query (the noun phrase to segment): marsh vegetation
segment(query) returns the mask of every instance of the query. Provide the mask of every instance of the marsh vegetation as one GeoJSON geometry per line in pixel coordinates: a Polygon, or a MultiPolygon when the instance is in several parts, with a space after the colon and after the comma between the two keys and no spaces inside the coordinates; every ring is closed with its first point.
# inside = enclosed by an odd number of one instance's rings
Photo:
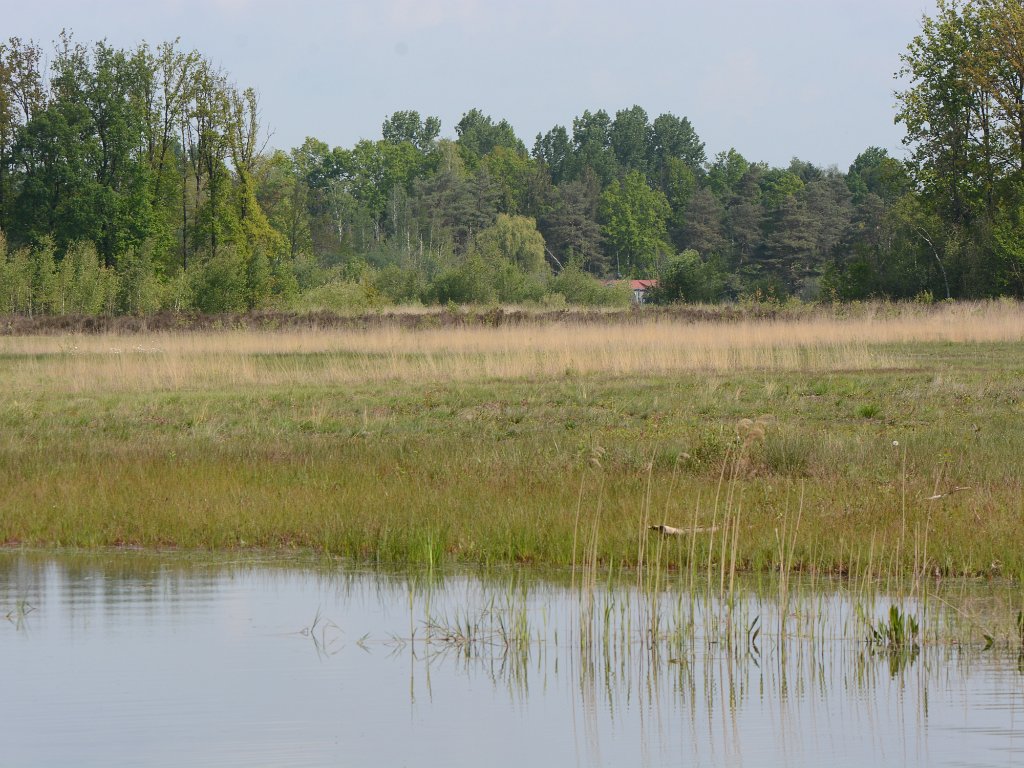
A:
{"type": "Polygon", "coordinates": [[[579,563],[584,544],[601,568],[637,567],[657,544],[662,570],[685,572],[697,563],[730,570],[870,574],[874,577],[1020,576],[1024,571],[1019,529],[1024,434],[1020,429],[1023,310],[1012,301],[936,307],[876,305],[845,318],[827,313],[767,322],[680,322],[637,315],[625,323],[542,322],[526,327],[483,326],[438,330],[389,326],[361,329],[23,336],[0,337],[0,374],[6,390],[0,404],[0,541],[23,545],[305,549],[379,563],[579,563]],[[650,525],[717,529],[717,533],[658,540],[650,525]]]}

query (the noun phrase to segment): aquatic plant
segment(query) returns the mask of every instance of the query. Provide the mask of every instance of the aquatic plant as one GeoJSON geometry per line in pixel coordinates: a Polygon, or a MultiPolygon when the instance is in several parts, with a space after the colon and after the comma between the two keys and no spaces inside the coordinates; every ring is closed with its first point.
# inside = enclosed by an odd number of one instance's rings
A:
{"type": "Polygon", "coordinates": [[[895,649],[914,647],[918,645],[919,626],[916,618],[893,603],[886,618],[879,620],[877,624],[873,626],[869,635],[869,641],[877,645],[895,649]]]}

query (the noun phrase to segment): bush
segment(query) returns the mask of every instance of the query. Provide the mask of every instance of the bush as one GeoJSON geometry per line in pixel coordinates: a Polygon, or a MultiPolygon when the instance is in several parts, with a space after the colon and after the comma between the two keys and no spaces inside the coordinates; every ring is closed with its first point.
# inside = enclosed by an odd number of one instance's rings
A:
{"type": "Polygon", "coordinates": [[[224,248],[216,256],[189,268],[193,307],[205,313],[221,313],[243,311],[246,307],[247,264],[234,249],[224,248]]]}
{"type": "Polygon", "coordinates": [[[491,304],[498,300],[497,292],[486,264],[478,254],[471,253],[462,264],[442,271],[433,281],[429,292],[434,301],[441,304],[451,303],[456,304],[491,304]]]}
{"type": "Polygon", "coordinates": [[[392,303],[399,304],[410,304],[420,302],[427,289],[426,283],[420,274],[412,269],[404,269],[395,264],[391,264],[378,271],[372,278],[372,284],[382,297],[392,303]]]}
{"type": "Polygon", "coordinates": [[[725,273],[712,261],[704,262],[696,250],[686,250],[669,258],[663,270],[658,287],[652,290],[649,300],[655,303],[665,304],[678,302],[713,303],[722,300],[726,285],[725,273]]]}
{"type": "Polygon", "coordinates": [[[59,299],[57,308],[62,314],[95,315],[112,311],[116,302],[119,287],[116,274],[103,266],[93,243],[77,242],[69,246],[60,264],[57,274],[58,295],[59,299]]]}
{"type": "Polygon", "coordinates": [[[162,301],[163,287],[154,272],[151,255],[151,247],[146,245],[128,250],[118,259],[117,268],[118,281],[116,295],[116,306],[119,313],[140,315],[156,311],[160,308],[162,301]]]}
{"type": "Polygon", "coordinates": [[[298,295],[294,303],[295,308],[301,311],[361,312],[375,309],[382,305],[381,296],[371,284],[342,280],[336,280],[305,291],[298,295]]]}
{"type": "Polygon", "coordinates": [[[553,294],[561,294],[569,304],[591,306],[628,307],[632,300],[632,294],[627,284],[605,285],[588,273],[582,270],[577,262],[571,260],[560,273],[549,282],[548,290],[553,294]]]}

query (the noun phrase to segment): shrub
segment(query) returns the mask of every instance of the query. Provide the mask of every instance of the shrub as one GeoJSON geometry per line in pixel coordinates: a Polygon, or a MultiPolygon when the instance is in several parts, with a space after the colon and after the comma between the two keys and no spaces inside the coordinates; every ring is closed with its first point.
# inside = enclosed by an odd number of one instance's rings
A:
{"type": "Polygon", "coordinates": [[[549,292],[561,294],[569,304],[592,306],[627,307],[631,304],[632,296],[627,284],[622,284],[606,286],[589,274],[581,269],[577,262],[571,260],[560,273],[549,282],[549,292]]]}
{"type": "Polygon", "coordinates": [[[704,262],[696,250],[686,250],[669,258],[663,270],[658,286],[652,292],[650,299],[656,303],[692,302],[711,303],[721,300],[724,294],[726,285],[725,274],[712,262],[704,262]]]}

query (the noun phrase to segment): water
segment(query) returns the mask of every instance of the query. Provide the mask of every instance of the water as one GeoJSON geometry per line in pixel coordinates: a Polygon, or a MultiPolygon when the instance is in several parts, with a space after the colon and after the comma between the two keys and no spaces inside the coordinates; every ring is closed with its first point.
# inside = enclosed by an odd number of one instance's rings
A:
{"type": "MultiPolygon", "coordinates": [[[[869,647],[855,606],[881,617],[889,599],[866,601],[840,583],[799,590],[782,612],[772,587],[745,587],[731,613],[716,601],[692,601],[670,583],[653,604],[628,587],[595,588],[592,611],[562,582],[519,571],[428,578],[425,574],[397,575],[276,560],[227,562],[125,553],[93,556],[10,552],[0,554],[0,681],[0,766],[547,766],[700,765],[713,766],[1012,765],[1024,760],[1024,693],[1017,650],[1003,635],[990,651],[948,640],[976,635],[966,624],[993,627],[1016,611],[1011,587],[958,587],[936,599],[920,651],[897,653],[869,647]],[[662,617],[651,643],[651,617],[662,617]]],[[[920,615],[923,604],[905,599],[900,603],[920,615]]]]}

